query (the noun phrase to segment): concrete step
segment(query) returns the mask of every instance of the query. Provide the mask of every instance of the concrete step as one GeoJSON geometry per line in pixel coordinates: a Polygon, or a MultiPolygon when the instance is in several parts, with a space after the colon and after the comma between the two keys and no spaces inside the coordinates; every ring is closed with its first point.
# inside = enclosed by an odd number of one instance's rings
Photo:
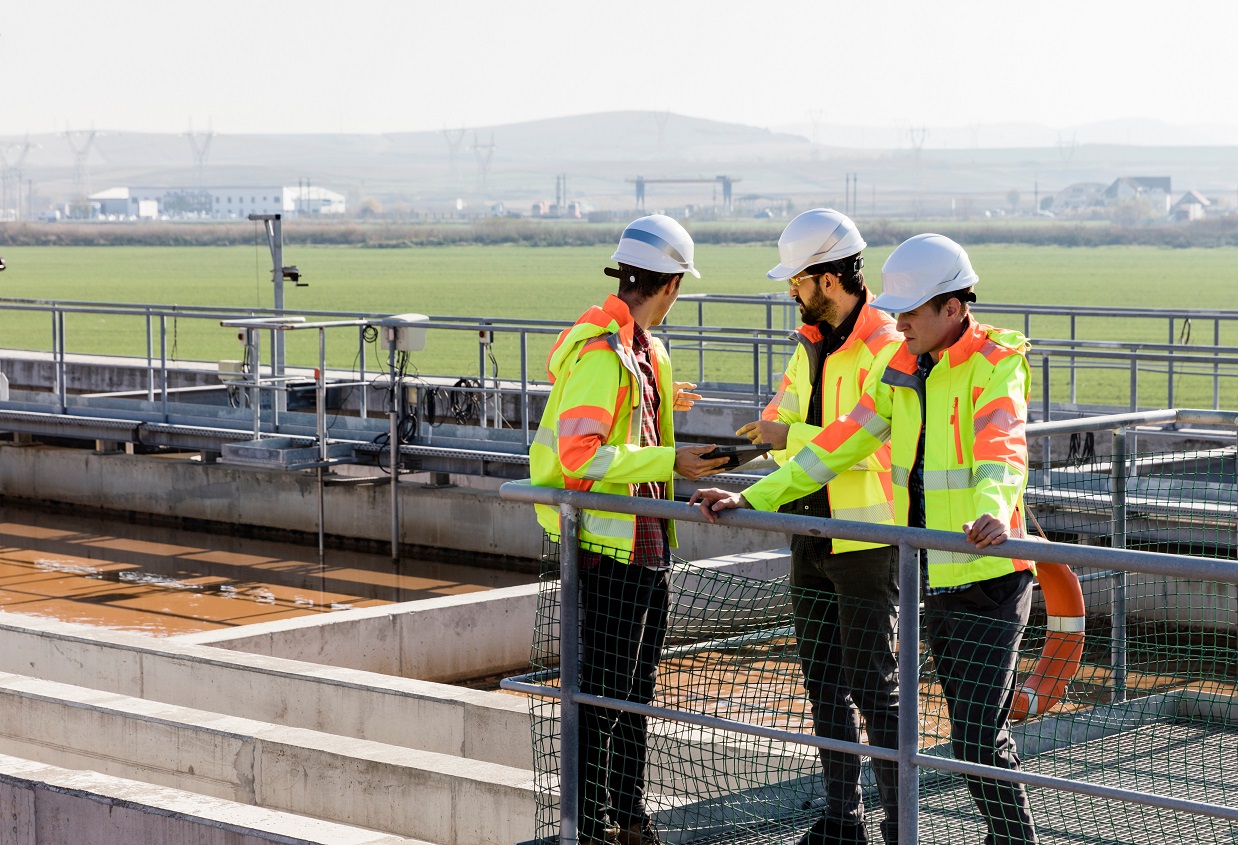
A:
{"type": "Polygon", "coordinates": [[[135,843],[159,843],[163,845],[419,845],[429,845],[422,841],[257,807],[87,771],[76,771],[0,754],[0,841],[12,845],[59,845],[74,842],[96,845],[131,845],[135,843]]]}
{"type": "Polygon", "coordinates": [[[532,838],[535,813],[533,776],[528,770],[310,730],[288,727],[11,674],[0,674],[0,753],[67,768],[82,769],[248,805],[317,818],[446,845],[503,845],[532,838]]]}
{"type": "MultiPolygon", "coordinates": [[[[272,723],[467,758],[518,768],[532,767],[527,700],[520,697],[264,655],[217,648],[0,611],[0,671],[272,723]]],[[[358,635],[382,639],[374,627],[358,629],[358,635]]],[[[344,625],[340,637],[352,641],[346,633],[356,627],[356,622],[344,625]]],[[[396,605],[386,613],[394,617],[402,614],[396,605]]],[[[364,617],[378,627],[384,627],[368,613],[364,617]]]]}

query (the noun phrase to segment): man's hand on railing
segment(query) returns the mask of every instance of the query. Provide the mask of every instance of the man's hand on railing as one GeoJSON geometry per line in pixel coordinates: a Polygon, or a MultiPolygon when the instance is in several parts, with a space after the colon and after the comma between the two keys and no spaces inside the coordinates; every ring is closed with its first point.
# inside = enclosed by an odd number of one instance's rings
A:
{"type": "Polygon", "coordinates": [[[696,504],[709,522],[713,523],[717,521],[717,512],[726,509],[751,507],[741,494],[715,488],[707,488],[693,492],[687,504],[692,505],[696,504]]]}
{"type": "Polygon", "coordinates": [[[780,451],[786,449],[789,425],[775,421],[765,420],[758,420],[744,425],[736,431],[736,435],[746,437],[754,444],[769,444],[772,449],[780,451]]]}
{"type": "Polygon", "coordinates": [[[673,410],[677,412],[688,410],[693,407],[695,401],[702,398],[702,395],[690,392],[696,388],[696,384],[687,382],[673,382],[673,410]]]}
{"type": "Polygon", "coordinates": [[[714,450],[717,446],[712,445],[685,445],[677,448],[674,471],[685,478],[695,480],[703,476],[716,474],[721,471],[729,459],[725,456],[718,458],[707,459],[700,457],[704,454],[714,450]]]}
{"type": "Polygon", "coordinates": [[[981,549],[991,545],[995,546],[1003,543],[1010,535],[1009,526],[990,514],[984,514],[972,522],[963,525],[962,529],[966,536],[967,540],[981,549]]]}

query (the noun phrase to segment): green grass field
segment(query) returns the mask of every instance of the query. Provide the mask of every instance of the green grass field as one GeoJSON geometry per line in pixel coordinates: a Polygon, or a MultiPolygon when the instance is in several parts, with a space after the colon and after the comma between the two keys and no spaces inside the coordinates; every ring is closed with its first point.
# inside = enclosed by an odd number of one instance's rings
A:
{"type": "MultiPolygon", "coordinates": [[[[288,310],[318,310],[541,319],[569,321],[613,289],[613,280],[602,275],[611,247],[456,246],[383,249],[344,247],[293,247],[286,250],[285,263],[300,265],[309,287],[285,287],[288,310]]],[[[1170,249],[1147,247],[1064,248],[1015,245],[981,245],[968,249],[981,280],[977,292],[982,302],[1174,308],[1228,308],[1238,303],[1232,291],[1238,268],[1238,248],[1170,249]]],[[[8,247],[3,254],[9,268],[0,278],[0,296],[43,300],[271,307],[273,294],[266,243],[247,247],[8,247]]],[[[702,280],[689,279],[684,292],[754,293],[786,290],[764,276],[778,258],[772,245],[702,245],[696,253],[702,280]]],[[[70,315],[66,322],[67,351],[146,355],[145,322],[93,315],[70,315]]],[[[181,360],[212,361],[241,355],[234,332],[207,321],[176,319],[168,324],[169,355],[181,360]]],[[[466,375],[478,372],[478,348],[472,333],[431,331],[426,350],[413,359],[423,374],[466,375]]],[[[13,348],[50,349],[51,321],[46,314],[0,312],[0,345],[13,348]]],[[[1078,333],[1087,339],[1167,341],[1164,321],[1079,320],[1078,333]]],[[[1081,376],[1078,388],[1080,402],[1126,402],[1128,376],[1122,371],[1081,376]]],[[[765,325],[764,309],[712,304],[705,309],[704,322],[715,325],[765,325]]],[[[749,380],[752,369],[751,358],[706,353],[707,379],[749,380]]],[[[351,365],[356,353],[356,335],[347,329],[328,332],[328,360],[339,366],[351,365]]],[[[1177,386],[1181,404],[1211,404],[1211,380],[1180,375],[1177,386]]],[[[303,331],[289,338],[289,365],[315,365],[317,337],[303,331]]],[[[519,346],[515,338],[499,336],[495,349],[503,377],[519,376],[519,346]]],[[[1032,337],[1068,337],[1068,319],[1043,317],[1031,322],[1032,337]]],[[[529,370],[540,376],[549,338],[530,336],[529,370]]],[[[868,282],[879,292],[880,267],[890,248],[868,250],[868,282]]],[[[1164,396],[1164,376],[1141,382],[1141,397],[1164,396]]],[[[696,323],[696,308],[685,303],[671,313],[671,322],[696,323]]],[[[675,355],[679,371],[695,378],[697,354],[675,355]]],[[[1221,345],[1238,346],[1238,325],[1222,324],[1221,345]]],[[[1194,326],[1195,343],[1211,344],[1213,325],[1194,326]]],[[[1222,404],[1238,405],[1238,391],[1224,390],[1222,404]]]]}

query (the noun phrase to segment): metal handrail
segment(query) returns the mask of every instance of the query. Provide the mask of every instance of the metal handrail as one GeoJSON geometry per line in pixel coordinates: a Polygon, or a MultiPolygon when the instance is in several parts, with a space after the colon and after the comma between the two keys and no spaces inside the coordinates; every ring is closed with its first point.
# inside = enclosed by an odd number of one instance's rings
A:
{"type": "MultiPolygon", "coordinates": [[[[561,764],[559,789],[560,843],[576,841],[577,818],[579,706],[584,704],[819,748],[899,762],[899,844],[911,845],[919,840],[918,768],[925,767],[1045,787],[1102,798],[1238,821],[1238,808],[1022,771],[1018,773],[919,752],[919,548],[930,548],[973,554],[976,548],[957,533],[736,509],[717,514],[718,522],[729,527],[855,540],[899,547],[900,595],[898,620],[900,705],[897,750],[840,741],[736,721],[580,693],[578,638],[564,635],[560,642],[560,684],[555,687],[506,678],[502,688],[560,700],[561,764]]],[[[579,510],[590,509],[709,524],[698,508],[682,503],[533,486],[527,482],[508,482],[500,487],[500,496],[511,501],[557,506],[560,511],[561,537],[560,632],[578,631],[578,560],[579,510]]],[[[1012,539],[985,551],[993,556],[1026,558],[1111,571],[1123,579],[1127,571],[1238,583],[1238,563],[1158,553],[1012,539]]],[[[1109,420],[1110,425],[1145,420],[1148,415],[1122,415],[1127,421],[1109,420]]],[[[1196,414],[1188,411],[1174,416],[1215,420],[1215,413],[1196,414]]],[[[1232,422],[1238,415],[1228,413],[1224,418],[1232,422]]]]}

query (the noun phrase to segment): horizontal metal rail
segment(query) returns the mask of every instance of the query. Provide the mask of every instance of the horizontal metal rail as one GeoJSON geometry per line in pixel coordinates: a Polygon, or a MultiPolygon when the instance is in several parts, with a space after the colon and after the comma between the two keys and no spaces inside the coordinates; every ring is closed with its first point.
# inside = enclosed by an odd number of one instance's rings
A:
{"type": "MultiPolygon", "coordinates": [[[[976,548],[959,533],[734,509],[715,514],[719,523],[732,527],[855,540],[896,546],[900,549],[899,664],[900,699],[898,750],[841,741],[702,714],[584,694],[579,691],[579,658],[575,636],[561,637],[561,679],[558,687],[528,683],[524,678],[504,680],[503,688],[560,700],[562,766],[559,784],[560,842],[573,841],[576,835],[579,706],[589,705],[806,746],[897,761],[899,765],[899,843],[909,845],[919,840],[919,768],[930,768],[1042,787],[1157,808],[1238,821],[1238,808],[1024,771],[1016,772],[923,753],[918,746],[919,564],[916,550],[924,547],[973,554],[976,548]]],[[[560,510],[562,524],[560,631],[575,631],[578,624],[576,554],[579,509],[589,509],[709,524],[697,507],[675,502],[532,486],[529,482],[508,482],[499,489],[503,499],[553,506],[560,510]]],[[[1238,583],[1238,563],[1157,553],[1012,539],[985,551],[997,557],[1019,557],[1121,573],[1131,571],[1173,577],[1238,583]]]]}

